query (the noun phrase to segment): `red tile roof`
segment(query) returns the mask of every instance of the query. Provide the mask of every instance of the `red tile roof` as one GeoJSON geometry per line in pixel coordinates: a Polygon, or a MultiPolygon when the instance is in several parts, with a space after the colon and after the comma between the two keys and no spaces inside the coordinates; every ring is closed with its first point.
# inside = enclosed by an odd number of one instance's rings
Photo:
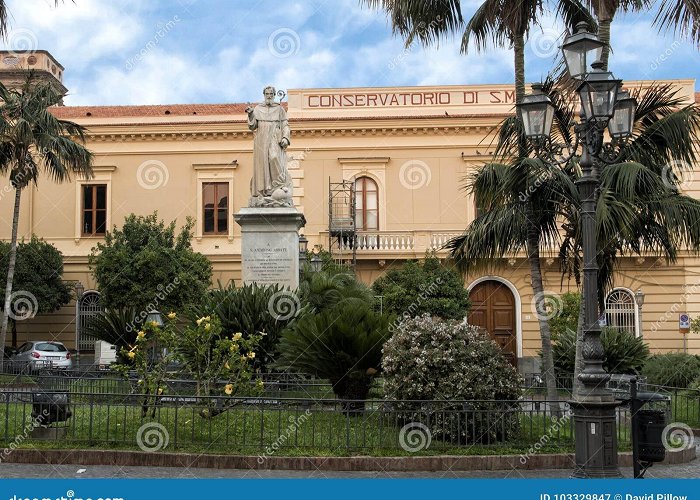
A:
{"type": "Polygon", "coordinates": [[[230,104],[190,104],[156,105],[108,106],[62,106],[53,108],[52,113],[59,118],[65,119],[87,117],[103,118],[122,117],[148,117],[165,116],[220,115],[243,114],[248,104],[244,103],[234,103],[230,104]]]}

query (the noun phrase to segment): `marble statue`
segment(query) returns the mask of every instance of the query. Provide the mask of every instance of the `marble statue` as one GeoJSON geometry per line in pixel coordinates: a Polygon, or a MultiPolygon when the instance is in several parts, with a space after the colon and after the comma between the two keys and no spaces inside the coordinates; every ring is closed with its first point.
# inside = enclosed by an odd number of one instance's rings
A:
{"type": "Polygon", "coordinates": [[[274,101],[276,90],[273,86],[268,86],[263,90],[264,102],[254,107],[248,106],[245,110],[248,116],[248,125],[250,130],[254,131],[253,166],[253,174],[250,185],[251,195],[249,207],[292,207],[292,181],[287,168],[286,150],[290,143],[291,132],[285,111],[280,104],[274,101]]]}

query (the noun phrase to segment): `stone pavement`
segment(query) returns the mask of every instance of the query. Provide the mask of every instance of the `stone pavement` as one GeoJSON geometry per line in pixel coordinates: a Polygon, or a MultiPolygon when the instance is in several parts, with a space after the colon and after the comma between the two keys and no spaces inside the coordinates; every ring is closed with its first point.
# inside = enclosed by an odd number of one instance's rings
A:
{"type": "MultiPolygon", "coordinates": [[[[129,467],[107,466],[56,465],[42,464],[16,464],[0,463],[0,478],[249,478],[253,479],[258,478],[568,478],[571,470],[523,470],[501,471],[438,472],[365,472],[252,470],[190,469],[167,467],[129,467]]],[[[647,471],[646,478],[700,478],[700,459],[696,458],[693,462],[677,465],[655,465],[647,471]]],[[[621,468],[624,477],[632,478],[631,468],[621,468]]]]}

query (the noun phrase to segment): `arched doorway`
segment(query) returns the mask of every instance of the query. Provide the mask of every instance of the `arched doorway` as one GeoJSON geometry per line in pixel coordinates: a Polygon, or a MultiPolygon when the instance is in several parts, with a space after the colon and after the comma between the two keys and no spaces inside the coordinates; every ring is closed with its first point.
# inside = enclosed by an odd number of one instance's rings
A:
{"type": "Polygon", "coordinates": [[[484,280],[473,285],[470,290],[470,298],[472,305],[468,318],[469,324],[484,328],[495,342],[500,346],[508,360],[517,367],[518,348],[517,343],[516,300],[511,290],[505,284],[495,280],[484,280]]]}

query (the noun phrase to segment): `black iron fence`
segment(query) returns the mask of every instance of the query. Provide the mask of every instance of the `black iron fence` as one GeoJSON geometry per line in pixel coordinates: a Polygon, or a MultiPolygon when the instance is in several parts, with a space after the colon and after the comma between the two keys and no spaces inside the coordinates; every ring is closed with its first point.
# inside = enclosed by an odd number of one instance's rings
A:
{"type": "MultiPolygon", "coordinates": [[[[139,394],[119,394],[67,392],[70,416],[63,421],[51,422],[49,427],[57,432],[40,434],[45,438],[48,434],[56,446],[97,446],[109,448],[130,448],[151,451],[162,449],[192,449],[210,452],[249,453],[264,456],[283,449],[287,453],[312,453],[331,454],[387,450],[400,453],[431,452],[478,453],[487,448],[506,447],[519,450],[524,455],[573,448],[573,420],[567,403],[537,400],[499,401],[403,401],[372,400],[351,402],[334,399],[276,398],[265,396],[253,398],[179,396],[173,394],[154,396],[139,394]]],[[[62,409],[46,407],[64,399],[46,397],[46,392],[17,391],[3,393],[0,403],[0,440],[4,443],[36,439],[35,427],[46,428],[46,422],[35,421],[45,410],[52,415],[66,415],[62,409]]],[[[629,411],[622,406],[618,411],[620,443],[629,443],[629,411]]]]}

